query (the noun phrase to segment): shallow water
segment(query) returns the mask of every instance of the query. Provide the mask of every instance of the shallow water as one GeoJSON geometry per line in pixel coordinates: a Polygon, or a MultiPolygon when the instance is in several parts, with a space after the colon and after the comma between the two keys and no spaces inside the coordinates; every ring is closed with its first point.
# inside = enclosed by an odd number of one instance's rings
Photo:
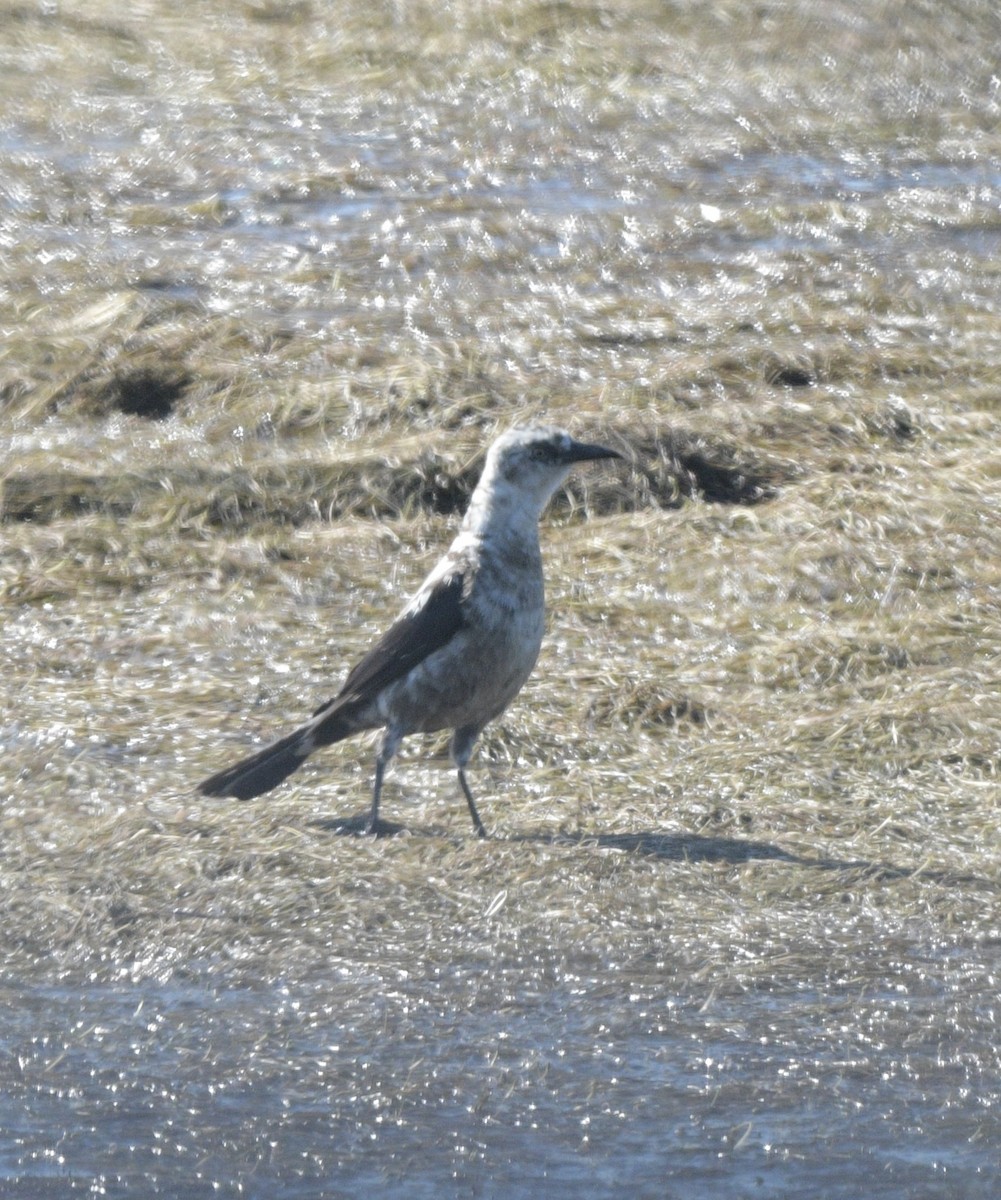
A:
{"type": "MultiPolygon", "coordinates": [[[[575,973],[565,960],[556,970],[492,969],[488,963],[450,962],[421,980],[346,964],[307,984],[227,988],[215,974],[158,984],[4,988],[2,1163],[5,1195],[28,1198],[72,1194],[287,1196],[391,1194],[400,1186],[415,1197],[564,1194],[686,1195],[694,1187],[711,1195],[989,1197],[996,1190],[999,1075],[986,1076],[940,1016],[975,999],[941,977],[908,989],[762,990],[700,999],[677,994],[647,968],[575,973]],[[931,1040],[929,1023],[945,1031],[931,1040]]],[[[984,1032],[993,1022],[993,997],[982,991],[984,1032]]]]}

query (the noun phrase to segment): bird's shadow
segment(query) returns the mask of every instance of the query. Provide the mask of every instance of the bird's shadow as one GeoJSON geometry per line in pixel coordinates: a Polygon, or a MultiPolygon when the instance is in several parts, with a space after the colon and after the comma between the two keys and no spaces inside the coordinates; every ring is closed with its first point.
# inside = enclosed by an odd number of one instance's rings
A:
{"type": "Polygon", "coordinates": [[[436,837],[438,832],[430,830],[412,830],[402,824],[379,819],[374,829],[370,828],[368,812],[354,816],[316,819],[308,822],[310,827],[343,836],[384,838],[401,835],[436,837]]]}
{"type": "MultiPolygon", "coordinates": [[[[704,862],[737,865],[758,861],[769,861],[824,871],[855,872],[875,880],[890,881],[913,877],[939,883],[977,885],[995,888],[997,883],[976,875],[937,870],[913,869],[861,859],[841,859],[827,856],[815,857],[796,854],[768,842],[736,838],[670,833],[650,830],[643,832],[606,834],[598,833],[513,833],[503,838],[491,837],[496,841],[556,846],[620,850],[667,862],[688,863],[704,862]]],[[[308,823],[311,827],[343,836],[362,836],[367,834],[367,813],[353,817],[316,819],[308,823]]],[[[435,838],[450,836],[441,829],[416,829],[396,823],[379,820],[376,837],[402,835],[435,838]]]]}

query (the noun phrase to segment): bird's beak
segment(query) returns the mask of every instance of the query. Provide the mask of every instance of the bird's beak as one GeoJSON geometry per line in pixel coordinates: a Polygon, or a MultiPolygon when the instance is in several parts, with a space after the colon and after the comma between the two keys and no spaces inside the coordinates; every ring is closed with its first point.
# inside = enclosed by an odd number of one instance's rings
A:
{"type": "Polygon", "coordinates": [[[572,441],[566,452],[566,462],[573,463],[594,460],[616,458],[622,458],[621,453],[601,445],[572,441]]]}

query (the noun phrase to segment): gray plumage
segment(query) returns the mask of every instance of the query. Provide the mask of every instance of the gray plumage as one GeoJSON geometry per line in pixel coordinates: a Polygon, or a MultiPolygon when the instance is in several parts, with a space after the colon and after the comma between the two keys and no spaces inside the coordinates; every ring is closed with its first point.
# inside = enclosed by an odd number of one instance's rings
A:
{"type": "Polygon", "coordinates": [[[453,729],[450,750],[477,834],[486,835],[464,773],[475,742],[484,727],[506,709],[530,675],[538,656],[544,629],[544,584],[537,524],[546,505],[575,463],[621,456],[605,447],[575,441],[564,431],[547,427],[526,427],[509,430],[490,446],[481,477],[455,540],[388,631],[354,667],[337,696],[317,709],[307,724],[199,784],[202,794],[250,799],[270,790],[298,768],[314,750],[365,730],[383,727],[367,832],[376,832],[384,772],[403,738],[413,733],[453,729]]]}

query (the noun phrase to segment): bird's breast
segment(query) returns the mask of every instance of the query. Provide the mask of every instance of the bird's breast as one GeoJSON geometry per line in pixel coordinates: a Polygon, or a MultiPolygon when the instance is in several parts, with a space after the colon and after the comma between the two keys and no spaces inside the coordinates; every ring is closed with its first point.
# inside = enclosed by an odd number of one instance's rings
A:
{"type": "Polygon", "coordinates": [[[447,644],[426,659],[379,697],[384,716],[409,731],[429,731],[473,725],[481,727],[501,713],[511,702],[530,675],[539,654],[544,628],[543,604],[528,596],[522,605],[508,592],[502,602],[498,597],[482,602],[473,594],[464,605],[465,625],[447,644]]]}

